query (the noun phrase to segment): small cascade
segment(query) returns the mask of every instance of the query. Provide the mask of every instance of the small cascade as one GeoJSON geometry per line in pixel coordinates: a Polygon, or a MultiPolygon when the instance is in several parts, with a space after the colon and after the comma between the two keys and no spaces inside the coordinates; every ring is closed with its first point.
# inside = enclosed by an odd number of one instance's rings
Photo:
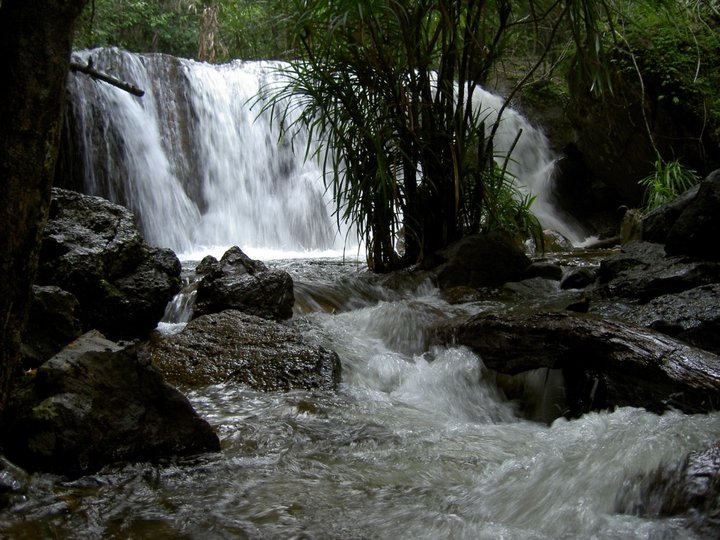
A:
{"type": "MultiPolygon", "coordinates": [[[[507,167],[508,172],[513,175],[521,189],[535,196],[535,200],[531,208],[544,229],[549,229],[559,233],[576,245],[582,242],[588,235],[577,221],[556,206],[552,198],[552,188],[556,159],[543,132],[530,124],[526,118],[513,109],[508,107],[503,111],[501,120],[494,139],[494,149],[496,153],[496,161],[502,165],[508,153],[512,151],[507,167]],[[521,135],[517,138],[519,131],[521,135]]],[[[478,88],[473,95],[474,105],[489,129],[496,121],[504,102],[503,98],[478,88]]]]}
{"type": "MultiPolygon", "coordinates": [[[[129,207],[135,213],[146,239],[152,244],[170,248],[181,254],[205,252],[220,246],[240,245],[246,250],[272,250],[281,252],[342,251],[347,231],[339,232],[318,163],[304,159],[305,140],[279,140],[270,112],[263,112],[257,97],[259,90],[278,81],[277,62],[235,62],[223,65],[213,65],[157,54],[136,54],[109,48],[77,52],[74,59],[142,87],[146,94],[140,98],[80,74],[71,74],[68,84],[70,98],[68,125],[76,162],[71,182],[90,194],[99,195],[129,207]]],[[[533,209],[544,227],[554,229],[575,242],[582,240],[583,232],[559,216],[549,197],[554,161],[544,135],[517,112],[509,108],[504,111],[494,145],[500,161],[512,149],[508,169],[526,189],[537,197],[533,209]],[[521,135],[513,150],[512,146],[519,131],[521,135]]],[[[478,89],[473,97],[488,126],[492,124],[503,104],[502,98],[478,89]]]]}

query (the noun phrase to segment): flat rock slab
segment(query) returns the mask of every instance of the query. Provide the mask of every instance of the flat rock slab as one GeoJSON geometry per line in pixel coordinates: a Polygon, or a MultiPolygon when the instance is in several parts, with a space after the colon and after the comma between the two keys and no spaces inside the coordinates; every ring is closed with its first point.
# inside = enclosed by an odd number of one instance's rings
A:
{"type": "Polygon", "coordinates": [[[527,314],[509,314],[483,313],[438,329],[438,338],[441,342],[467,346],[478,353],[486,366],[501,373],[514,374],[539,368],[562,369],[566,380],[566,393],[573,414],[616,406],[636,406],[659,412],[671,407],[688,412],[706,412],[720,407],[720,357],[654,331],[611,320],[565,312],[527,314]]]}
{"type": "Polygon", "coordinates": [[[234,381],[260,391],[288,391],[294,389],[334,389],[340,381],[340,360],[336,353],[304,339],[302,335],[286,325],[235,310],[227,310],[220,313],[205,315],[193,320],[178,334],[161,338],[151,345],[151,357],[153,362],[165,375],[170,383],[186,387],[198,387],[230,381],[234,381]]]}

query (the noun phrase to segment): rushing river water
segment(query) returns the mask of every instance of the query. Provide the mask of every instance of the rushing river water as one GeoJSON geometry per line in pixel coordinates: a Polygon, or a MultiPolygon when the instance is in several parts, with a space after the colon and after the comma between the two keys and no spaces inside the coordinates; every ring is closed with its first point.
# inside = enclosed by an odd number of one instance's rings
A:
{"type": "MultiPolygon", "coordinates": [[[[666,461],[675,462],[689,451],[703,449],[720,438],[719,414],[689,416],[674,411],[659,416],[634,407],[589,414],[575,420],[556,419],[550,425],[522,419],[515,404],[507,400],[477,356],[462,348],[424,350],[425,330],[439,317],[468,308],[450,307],[428,283],[394,292],[366,284],[360,288],[352,278],[358,267],[333,260],[275,263],[292,273],[298,284],[298,310],[290,323],[318,338],[341,355],[344,379],[337,392],[258,393],[231,383],[186,392],[197,410],[215,427],[222,441],[222,452],[154,464],[143,463],[109,467],[99,473],[72,481],[46,474],[34,474],[28,492],[0,515],[0,536],[15,539],[55,538],[216,539],[252,538],[381,539],[566,539],[695,538],[682,519],[646,519],[616,512],[616,498],[626,482],[666,461]],[[344,306],[333,313],[312,309],[324,295],[326,305],[344,306]]],[[[498,308],[491,302],[475,304],[475,310],[498,308]]]]}

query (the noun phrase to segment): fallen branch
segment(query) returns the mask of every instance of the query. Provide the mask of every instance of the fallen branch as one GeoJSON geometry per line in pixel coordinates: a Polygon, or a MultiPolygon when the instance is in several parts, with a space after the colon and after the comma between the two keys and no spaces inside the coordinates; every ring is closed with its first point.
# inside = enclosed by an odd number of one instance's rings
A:
{"type": "Polygon", "coordinates": [[[143,96],[145,91],[129,83],[120,80],[104,73],[100,72],[93,68],[91,63],[85,65],[75,62],[70,62],[70,69],[74,72],[80,72],[107,83],[139,97],[143,96]]]}

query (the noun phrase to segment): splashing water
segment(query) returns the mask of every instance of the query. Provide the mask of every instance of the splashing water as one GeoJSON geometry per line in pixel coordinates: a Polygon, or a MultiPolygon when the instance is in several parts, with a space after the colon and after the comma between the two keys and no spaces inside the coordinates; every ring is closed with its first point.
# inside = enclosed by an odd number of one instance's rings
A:
{"type": "MultiPolygon", "coordinates": [[[[167,462],[111,466],[96,474],[73,481],[42,474],[34,475],[27,491],[11,506],[0,511],[0,532],[9,538],[199,538],[480,539],[552,540],[557,539],[699,539],[683,518],[644,518],[617,512],[616,499],[628,480],[720,439],[720,413],[691,416],[672,411],[660,416],[633,407],[587,414],[576,420],[555,419],[550,425],[522,419],[514,402],[508,400],[475,354],[462,347],[424,349],[417,341],[440,318],[459,314],[423,284],[401,292],[375,287],[374,298],[360,287],[338,286],[338,293],[345,292],[347,308],[333,314],[319,310],[295,317],[290,324],[339,353],[343,366],[343,382],[337,392],[258,393],[228,382],[187,392],[196,410],[214,426],[222,441],[222,452],[167,462]]],[[[291,261],[282,265],[309,289],[323,284],[307,280],[312,274],[351,280],[357,271],[348,265],[317,269],[317,262],[291,261]]]]}

